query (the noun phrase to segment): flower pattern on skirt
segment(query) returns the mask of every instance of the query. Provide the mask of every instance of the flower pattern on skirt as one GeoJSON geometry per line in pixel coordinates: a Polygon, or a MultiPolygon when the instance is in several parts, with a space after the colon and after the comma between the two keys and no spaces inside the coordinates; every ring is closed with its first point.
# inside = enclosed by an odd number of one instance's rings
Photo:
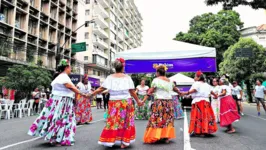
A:
{"type": "MultiPolygon", "coordinates": [[[[145,120],[149,120],[148,119],[150,115],[150,107],[149,105],[150,101],[148,100],[146,100],[143,106],[137,106],[139,105],[135,104],[135,119],[145,120]]],[[[144,96],[142,95],[138,95],[139,99],[142,100],[143,100],[144,96]]]]}
{"type": "Polygon", "coordinates": [[[174,117],[174,104],[172,100],[164,100],[158,99],[156,100],[155,100],[151,107],[152,109],[151,115],[149,119],[148,123],[144,136],[144,143],[153,143],[158,141],[159,140],[164,138],[171,139],[175,138],[174,117]]]}
{"type": "Polygon", "coordinates": [[[52,95],[50,99],[47,102],[45,107],[42,111],[39,116],[34,122],[31,126],[28,132],[29,135],[34,136],[40,136],[45,138],[45,140],[49,140],[50,143],[59,143],[62,145],[68,145],[66,146],[74,145],[74,137],[76,130],[76,121],[75,117],[74,110],[73,98],[60,96],[52,95]]]}
{"type": "Polygon", "coordinates": [[[109,104],[108,109],[107,120],[106,125],[103,130],[99,140],[98,143],[105,146],[111,147],[116,144],[120,145],[122,143],[126,145],[130,145],[130,143],[134,142],[136,134],[135,133],[134,112],[134,107],[132,102],[132,98],[127,100],[110,100],[108,104],[109,104]]]}
{"type": "Polygon", "coordinates": [[[208,134],[215,133],[218,129],[214,114],[211,106],[210,103],[204,100],[201,101],[196,103],[192,105],[190,121],[190,124],[189,133],[202,134],[208,134]]]}
{"type": "Polygon", "coordinates": [[[174,113],[175,119],[178,119],[183,117],[184,115],[182,108],[177,95],[173,95],[175,96],[171,96],[173,97],[174,107],[174,113]]]}
{"type": "Polygon", "coordinates": [[[77,99],[75,108],[76,122],[78,123],[82,123],[82,124],[91,122],[92,121],[92,117],[91,106],[90,99],[82,96],[77,96],[77,99]]]}

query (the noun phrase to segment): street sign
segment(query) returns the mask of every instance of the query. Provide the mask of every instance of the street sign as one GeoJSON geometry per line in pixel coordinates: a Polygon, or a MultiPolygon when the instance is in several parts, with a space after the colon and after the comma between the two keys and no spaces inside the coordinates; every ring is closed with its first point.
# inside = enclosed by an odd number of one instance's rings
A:
{"type": "Polygon", "coordinates": [[[236,49],[235,57],[239,57],[244,58],[253,57],[253,52],[251,48],[242,48],[240,49],[236,49]]]}
{"type": "Polygon", "coordinates": [[[71,44],[72,53],[80,52],[85,51],[86,51],[86,42],[81,42],[83,43],[77,43],[71,44]]]}

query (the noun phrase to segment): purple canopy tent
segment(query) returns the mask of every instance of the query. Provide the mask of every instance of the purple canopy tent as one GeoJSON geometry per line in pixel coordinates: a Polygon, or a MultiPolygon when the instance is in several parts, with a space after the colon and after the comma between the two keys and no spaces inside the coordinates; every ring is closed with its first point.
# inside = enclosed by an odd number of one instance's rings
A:
{"type": "Polygon", "coordinates": [[[144,45],[141,47],[123,52],[117,53],[116,56],[117,58],[121,57],[126,60],[125,73],[154,73],[155,71],[154,66],[162,64],[166,65],[168,68],[167,72],[195,72],[199,70],[203,72],[217,72],[216,63],[216,52],[215,48],[201,46],[178,41],[172,41],[168,41],[164,42],[163,41],[155,42],[152,44],[144,45]]]}

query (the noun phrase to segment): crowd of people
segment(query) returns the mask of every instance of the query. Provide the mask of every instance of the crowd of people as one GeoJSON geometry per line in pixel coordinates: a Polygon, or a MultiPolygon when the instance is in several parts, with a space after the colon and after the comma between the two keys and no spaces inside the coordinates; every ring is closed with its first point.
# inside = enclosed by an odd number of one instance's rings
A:
{"type": "MultiPolygon", "coordinates": [[[[226,76],[219,78],[213,78],[212,83],[213,87],[206,82],[204,74],[199,70],[195,75],[195,82],[188,92],[182,92],[177,88],[176,83],[170,81],[166,76],[167,67],[162,65],[156,67],[156,77],[152,82],[150,87],[146,85],[145,80],[142,80],[140,85],[135,88],[134,83],[130,76],[124,74],[125,60],[119,57],[114,63],[115,73],[108,76],[102,85],[97,89],[92,91],[86,75],[77,86],[73,84],[68,76],[71,72],[71,67],[68,61],[63,58],[58,67],[58,74],[56,74],[52,83],[52,94],[41,114],[35,121],[30,128],[28,134],[34,136],[41,136],[48,140],[54,145],[73,145],[77,124],[82,124],[91,122],[92,116],[90,101],[93,97],[97,96],[97,108],[101,109],[102,105],[100,99],[104,98],[104,107],[107,111],[106,125],[101,133],[98,144],[110,147],[114,145],[119,145],[123,148],[125,148],[135,141],[136,136],[135,119],[148,120],[145,132],[143,136],[144,143],[154,143],[158,141],[164,141],[166,144],[176,137],[175,133],[174,120],[183,118],[183,111],[179,100],[179,96],[191,95],[193,99],[191,112],[189,132],[192,136],[204,136],[215,133],[218,129],[217,122],[222,127],[227,127],[227,133],[234,133],[233,123],[240,120],[240,114],[243,114],[243,108],[241,104],[241,100],[243,95],[242,89],[237,84],[237,82],[233,82],[233,87],[229,86],[226,76]],[[210,96],[212,97],[210,102],[210,96]]],[[[261,88],[259,82],[255,90],[255,94],[257,101],[262,103],[266,112],[264,101],[261,98],[259,91],[265,92],[265,88],[261,88]]]]}

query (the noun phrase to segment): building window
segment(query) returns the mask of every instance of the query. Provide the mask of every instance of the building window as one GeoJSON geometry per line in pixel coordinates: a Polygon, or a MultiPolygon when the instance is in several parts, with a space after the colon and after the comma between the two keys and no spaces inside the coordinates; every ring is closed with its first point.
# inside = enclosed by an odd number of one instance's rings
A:
{"type": "Polygon", "coordinates": [[[96,75],[96,70],[93,70],[93,75],[96,75]]]}
{"type": "Polygon", "coordinates": [[[88,69],[85,69],[84,72],[86,74],[88,74],[88,69]]]}
{"type": "Polygon", "coordinates": [[[86,4],[90,4],[90,0],[86,0],[86,4]]]}
{"type": "Polygon", "coordinates": [[[89,32],[85,32],[85,39],[89,39],[89,32]]]}
{"type": "Polygon", "coordinates": [[[88,16],[89,14],[90,16],[90,10],[86,10],[85,14],[88,16]]]}
{"type": "Polygon", "coordinates": [[[98,76],[101,76],[101,72],[99,70],[98,72],[98,76]]]}
{"type": "Polygon", "coordinates": [[[264,40],[266,38],[264,37],[259,37],[259,39],[264,40]]]}
{"type": "Polygon", "coordinates": [[[84,56],[84,61],[88,61],[88,56],[84,56]]]}

